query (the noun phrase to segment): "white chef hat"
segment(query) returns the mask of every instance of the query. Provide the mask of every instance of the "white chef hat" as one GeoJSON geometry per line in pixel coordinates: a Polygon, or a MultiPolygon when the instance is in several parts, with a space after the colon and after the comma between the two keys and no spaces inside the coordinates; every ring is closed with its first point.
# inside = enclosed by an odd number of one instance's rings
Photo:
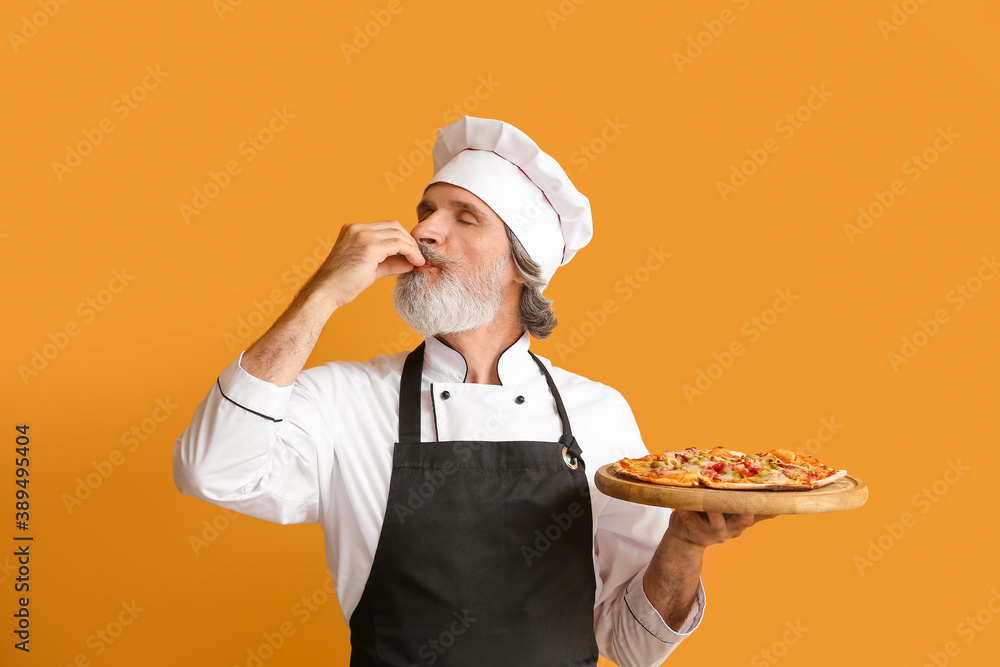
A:
{"type": "Polygon", "coordinates": [[[541,268],[541,279],[547,284],[558,267],[565,264],[592,239],[593,227],[589,200],[577,190],[556,160],[542,151],[528,136],[510,124],[497,120],[466,116],[440,129],[433,149],[434,175],[427,187],[440,181],[464,188],[484,201],[504,222],[521,243],[529,255],[541,268]]]}

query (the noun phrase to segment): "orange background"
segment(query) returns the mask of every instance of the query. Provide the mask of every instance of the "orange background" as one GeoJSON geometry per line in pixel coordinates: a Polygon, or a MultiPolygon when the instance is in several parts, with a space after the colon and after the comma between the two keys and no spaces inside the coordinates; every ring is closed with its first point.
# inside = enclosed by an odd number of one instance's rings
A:
{"type": "MultiPolygon", "coordinates": [[[[291,629],[264,665],[347,664],[349,632],[323,584],[328,577],[318,525],[283,527],[246,517],[230,519],[218,508],[177,494],[171,475],[172,444],[221,370],[272,321],[344,223],[396,219],[411,226],[417,197],[431,174],[428,138],[460,113],[507,119],[561,162],[593,204],[596,237],[550,286],[561,325],[533,349],[570,370],[616,387],[629,399],[650,450],[721,444],[757,451],[778,445],[811,452],[867,481],[872,494],[865,508],[845,513],[778,518],[708,552],[704,578],[709,603],[702,627],[676,650],[668,664],[832,665],[893,663],[991,665],[999,648],[1000,623],[986,605],[1000,588],[996,553],[999,282],[984,262],[1000,251],[997,185],[1000,9],[985,1],[802,3],[716,0],[678,3],[469,2],[265,3],[176,3],[8,1],[2,12],[3,167],[0,265],[6,290],[2,354],[0,540],[14,545],[14,425],[31,424],[31,654],[13,649],[13,545],[0,548],[0,663],[14,665],[248,665],[269,634],[291,629]],[[233,160],[238,172],[187,222],[180,209],[233,160]],[[767,144],[773,152],[724,200],[718,185],[767,144]],[[111,127],[69,173],[52,166],[101,126],[111,127]],[[276,109],[294,115],[255,156],[243,143],[269,125],[276,109]],[[846,231],[863,207],[878,213],[877,194],[890,204],[860,235],[846,231]],[[725,368],[710,365],[737,340],[745,352],[725,368]],[[783,314],[767,313],[780,289],[798,297],[783,314]],[[701,396],[685,397],[701,370],[716,377],[701,396]],[[914,334],[920,346],[906,363],[891,362],[914,334]],[[671,257],[655,272],[642,267],[660,247],[671,257]],[[96,632],[117,633],[119,616],[131,622],[108,644],[96,632]],[[390,188],[385,174],[415,171],[390,188]],[[927,151],[926,171],[910,161],[927,151]],[[970,470],[948,474],[950,460],[970,470]],[[969,282],[970,300],[953,290],[969,282]],[[799,112],[798,128],[780,121],[799,112]]],[[[310,361],[366,358],[417,344],[390,306],[391,281],[382,281],[333,318],[310,361]]]]}

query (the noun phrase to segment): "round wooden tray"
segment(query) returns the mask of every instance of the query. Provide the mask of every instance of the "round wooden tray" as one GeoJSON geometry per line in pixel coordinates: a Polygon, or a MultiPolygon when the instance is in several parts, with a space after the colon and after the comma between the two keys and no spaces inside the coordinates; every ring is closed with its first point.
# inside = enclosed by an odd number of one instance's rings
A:
{"type": "Polygon", "coordinates": [[[862,480],[848,476],[820,488],[803,491],[726,490],[719,489],[674,487],[650,484],[616,477],[610,470],[611,463],[598,469],[595,475],[595,482],[598,489],[609,496],[635,503],[680,509],[738,514],[800,514],[834,512],[854,509],[863,505],[868,497],[868,487],[862,480]]]}

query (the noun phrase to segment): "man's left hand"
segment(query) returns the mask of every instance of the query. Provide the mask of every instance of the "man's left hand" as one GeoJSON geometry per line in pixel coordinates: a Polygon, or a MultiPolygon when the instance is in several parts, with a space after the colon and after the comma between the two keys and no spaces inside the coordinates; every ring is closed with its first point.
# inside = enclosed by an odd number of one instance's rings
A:
{"type": "Polygon", "coordinates": [[[762,520],[773,518],[777,515],[724,514],[716,512],[698,512],[687,510],[674,510],[671,514],[667,534],[689,544],[704,547],[723,542],[741,535],[745,529],[762,520]]]}
{"type": "Polygon", "coordinates": [[[686,510],[673,510],[666,530],[652,558],[643,578],[643,588],[647,598],[670,628],[679,629],[695,602],[703,560],[704,548],[741,535],[746,528],[762,520],[773,518],[774,515],[734,515],[711,512],[697,512],[686,510]]]}

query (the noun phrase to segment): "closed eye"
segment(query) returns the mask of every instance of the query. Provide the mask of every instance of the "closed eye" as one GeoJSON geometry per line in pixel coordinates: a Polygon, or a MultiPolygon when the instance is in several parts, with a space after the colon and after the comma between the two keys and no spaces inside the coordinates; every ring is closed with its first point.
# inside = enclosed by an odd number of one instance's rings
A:
{"type": "MultiPolygon", "coordinates": [[[[477,211],[469,204],[465,202],[451,202],[456,208],[465,209],[458,214],[461,215],[468,213],[473,213],[473,220],[457,218],[457,222],[463,225],[470,226],[478,224],[478,219],[475,215],[477,211]]],[[[418,223],[423,221],[437,210],[429,201],[425,199],[418,203],[416,210],[418,223]]]]}
{"type": "Polygon", "coordinates": [[[417,218],[419,222],[434,212],[434,209],[425,201],[421,201],[416,208],[417,218]]]}

